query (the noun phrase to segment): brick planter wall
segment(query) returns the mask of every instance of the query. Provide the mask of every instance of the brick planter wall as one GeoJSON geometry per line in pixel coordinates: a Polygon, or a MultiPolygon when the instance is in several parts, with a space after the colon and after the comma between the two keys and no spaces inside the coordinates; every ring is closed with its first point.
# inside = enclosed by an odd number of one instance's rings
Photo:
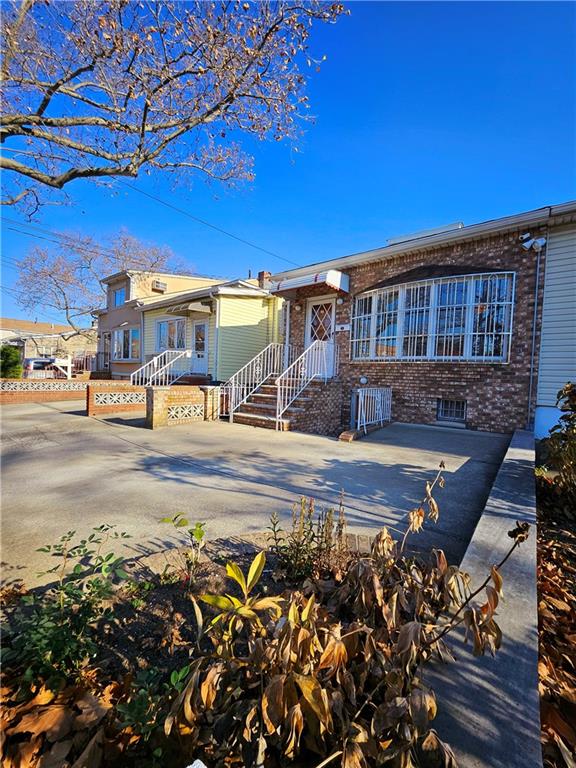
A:
{"type": "MultiPolygon", "coordinates": [[[[414,423],[432,423],[436,421],[437,398],[467,399],[467,426],[474,429],[502,432],[510,432],[525,427],[528,417],[528,399],[530,375],[530,358],[535,297],[536,265],[535,255],[524,251],[519,242],[519,231],[487,237],[481,240],[433,249],[425,253],[405,255],[374,263],[352,267],[345,270],[350,275],[350,293],[342,295],[343,303],[336,306],[336,324],[350,324],[354,297],[381,280],[393,278],[415,268],[433,264],[455,266],[454,274],[458,273],[457,267],[480,267],[486,271],[497,270],[515,271],[516,277],[510,363],[441,362],[433,361],[351,361],[350,356],[350,332],[337,332],[335,336],[340,355],[340,379],[343,385],[341,422],[347,427],[350,420],[351,389],[360,386],[360,376],[369,379],[363,386],[390,386],[392,390],[392,420],[414,423]]],[[[303,344],[306,319],[305,302],[309,297],[334,294],[324,285],[299,290],[291,303],[290,320],[290,341],[295,344],[303,344]],[[302,309],[296,312],[295,306],[299,301],[302,309]]],[[[545,253],[541,254],[541,276],[539,290],[535,363],[538,359],[545,253]]],[[[546,235],[545,230],[531,228],[532,237],[546,235]]],[[[533,389],[535,395],[537,365],[535,365],[533,389]]]]}
{"type": "Polygon", "coordinates": [[[306,403],[306,407],[304,413],[290,413],[290,429],[311,434],[335,436],[343,430],[342,419],[342,399],[343,387],[340,381],[331,381],[321,387],[312,394],[310,401],[306,403]]]}
{"type": "Polygon", "coordinates": [[[146,392],[146,426],[151,429],[168,426],[175,426],[187,424],[198,421],[215,420],[219,417],[219,410],[218,406],[220,395],[219,387],[207,386],[175,386],[171,387],[147,387],[146,392]]]}
{"type": "Polygon", "coordinates": [[[90,383],[86,389],[86,416],[106,415],[117,413],[136,413],[144,416],[146,412],[146,388],[142,386],[136,386],[115,381],[90,383]]]}

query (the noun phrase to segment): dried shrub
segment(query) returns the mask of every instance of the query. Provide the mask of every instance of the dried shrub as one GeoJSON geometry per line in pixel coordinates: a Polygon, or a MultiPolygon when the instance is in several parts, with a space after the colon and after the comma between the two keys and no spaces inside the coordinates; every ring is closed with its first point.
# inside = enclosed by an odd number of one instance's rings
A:
{"type": "Polygon", "coordinates": [[[294,505],[292,511],[292,528],[288,533],[282,529],[278,515],[274,512],[271,517],[270,534],[270,552],[275,556],[277,565],[275,576],[278,580],[286,580],[297,583],[311,577],[316,578],[334,577],[339,581],[349,564],[351,557],[346,538],[346,524],[343,500],[342,495],[337,513],[333,508],[316,510],[314,498],[301,497],[300,502],[294,505]]]}
{"type": "Polygon", "coordinates": [[[576,519],[576,384],[568,383],[557,393],[557,406],[562,412],[559,422],[550,431],[550,436],[541,441],[541,449],[544,455],[543,465],[537,471],[539,499],[551,514],[565,516],[572,520],[576,519]]]}
{"type": "MultiPolygon", "coordinates": [[[[214,649],[195,658],[186,686],[175,700],[165,725],[166,736],[178,735],[184,754],[201,758],[212,767],[236,765],[288,766],[324,766],[333,762],[345,768],[367,768],[385,763],[394,768],[430,765],[456,766],[454,755],[429,726],[436,713],[435,695],[422,681],[422,668],[431,658],[451,655],[444,639],[457,625],[464,624],[475,655],[498,650],[502,634],[494,618],[502,592],[501,567],[528,534],[528,525],[520,523],[509,534],[514,540],[503,562],[493,566],[484,582],[472,592],[467,574],[448,564],[442,550],[434,550],[429,561],[403,555],[405,539],[399,547],[385,528],[376,538],[371,555],[355,562],[340,582],[308,594],[298,591],[287,592],[281,601],[252,596],[252,604],[231,595],[210,597],[209,603],[220,611],[212,619],[207,631],[214,649]],[[479,604],[473,601],[483,592],[485,597],[479,604]]],[[[424,519],[437,519],[439,509],[431,493],[435,484],[442,481],[441,472],[427,488],[424,503],[409,518],[409,531],[418,532],[424,519]]],[[[250,593],[258,583],[229,567],[229,573],[238,584],[250,582],[250,593]]],[[[310,507],[303,508],[303,537],[310,528],[310,507]]],[[[253,577],[263,563],[257,558],[251,569],[253,577]]]]}

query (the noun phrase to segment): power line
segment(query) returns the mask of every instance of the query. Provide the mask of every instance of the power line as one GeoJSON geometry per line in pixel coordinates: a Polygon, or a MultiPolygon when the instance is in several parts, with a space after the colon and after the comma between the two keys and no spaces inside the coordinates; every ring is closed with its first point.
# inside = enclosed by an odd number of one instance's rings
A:
{"type": "MultiPolygon", "coordinates": [[[[88,252],[98,255],[103,255],[113,257],[118,255],[112,250],[98,245],[93,248],[89,248],[83,245],[78,245],[78,241],[73,236],[43,227],[12,219],[4,216],[3,220],[19,227],[24,230],[24,233],[30,236],[35,236],[34,234],[26,231],[28,229],[33,229],[46,235],[47,234],[57,238],[57,244],[63,244],[77,249],[81,248],[88,252]]],[[[46,238],[41,238],[37,235],[38,239],[48,239],[46,238]]]]}
{"type": "Polygon", "coordinates": [[[297,267],[301,265],[276,253],[255,244],[207,221],[191,214],[187,211],[176,206],[123,180],[115,178],[116,183],[121,184],[155,201],[160,204],[177,212],[187,217],[235,240],[292,265],[297,267]]]}
{"type": "MultiPolygon", "coordinates": [[[[25,295],[25,291],[21,291],[13,288],[10,288],[6,286],[0,285],[0,291],[7,292],[5,293],[11,294],[17,297],[21,295],[25,295]]],[[[52,321],[62,325],[67,325],[61,318],[56,318],[54,315],[44,312],[43,310],[42,315],[52,321]]]]}

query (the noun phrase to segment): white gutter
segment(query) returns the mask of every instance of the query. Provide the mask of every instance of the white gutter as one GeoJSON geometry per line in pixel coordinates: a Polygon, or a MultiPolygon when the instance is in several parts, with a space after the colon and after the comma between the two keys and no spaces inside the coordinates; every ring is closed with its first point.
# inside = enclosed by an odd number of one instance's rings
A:
{"type": "Polygon", "coordinates": [[[447,232],[419,238],[380,248],[281,272],[271,276],[270,282],[279,282],[321,271],[346,269],[358,265],[382,260],[396,256],[464,240],[478,238],[494,233],[546,223],[555,216],[576,215],[576,200],[554,206],[550,206],[532,211],[464,227],[447,232]]]}

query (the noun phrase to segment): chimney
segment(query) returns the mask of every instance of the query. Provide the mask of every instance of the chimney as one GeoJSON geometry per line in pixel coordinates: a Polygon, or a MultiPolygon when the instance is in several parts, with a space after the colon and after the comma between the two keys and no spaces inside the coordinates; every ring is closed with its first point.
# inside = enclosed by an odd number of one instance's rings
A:
{"type": "Polygon", "coordinates": [[[258,274],[258,284],[260,288],[266,288],[271,276],[271,273],[267,271],[260,271],[258,274]]]}

